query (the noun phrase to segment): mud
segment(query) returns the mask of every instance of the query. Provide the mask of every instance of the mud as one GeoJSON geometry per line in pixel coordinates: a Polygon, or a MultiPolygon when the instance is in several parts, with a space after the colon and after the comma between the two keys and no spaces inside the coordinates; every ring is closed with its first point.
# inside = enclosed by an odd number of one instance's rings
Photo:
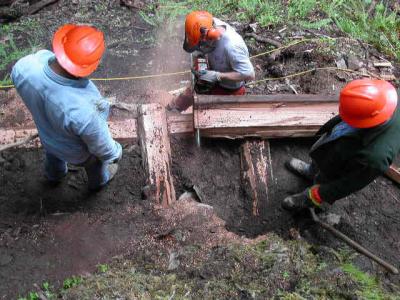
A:
{"type": "MultiPolygon", "coordinates": [[[[304,189],[308,184],[283,168],[284,161],[291,155],[305,160],[313,139],[271,140],[271,149],[273,169],[268,198],[260,204],[258,217],[252,214],[251,203],[244,202],[240,181],[240,141],[204,140],[200,149],[195,144],[193,138],[173,136],[172,143],[173,175],[178,196],[186,191],[197,193],[197,201],[213,207],[213,211],[226,222],[207,223],[208,214],[200,212],[177,217],[174,211],[161,212],[154,209],[148,202],[141,200],[141,189],[145,184],[139,148],[136,144],[125,145],[121,168],[114,181],[101,192],[92,195],[87,192],[84,170],[73,168],[60,186],[50,188],[43,179],[43,150],[27,150],[7,151],[0,156],[0,299],[12,299],[33,289],[34,285],[49,281],[58,288],[64,279],[77,274],[87,274],[96,270],[96,265],[107,263],[115,256],[125,256],[145,266],[147,260],[155,260],[178,240],[186,245],[226,242],[244,236],[250,239],[269,233],[275,233],[285,239],[291,239],[294,231],[316,246],[314,251],[329,259],[322,246],[340,249],[345,245],[311,222],[309,215],[293,216],[280,209],[280,201],[286,196],[304,189]],[[223,237],[217,239],[215,234],[222,226],[230,232],[223,231],[223,237]]],[[[43,46],[49,47],[48,38],[58,26],[66,22],[90,22],[105,31],[108,49],[101,66],[93,76],[97,78],[118,77],[181,71],[188,69],[188,58],[182,55],[180,28],[172,28],[172,36],[166,31],[151,28],[137,13],[119,5],[116,1],[61,1],[30,17],[38,22],[40,29],[36,33],[43,46]]],[[[343,217],[338,228],[379,256],[398,266],[400,219],[400,189],[388,179],[381,177],[363,190],[336,203],[329,211],[343,217]]],[[[95,82],[105,96],[125,103],[170,102],[168,91],[187,85],[188,75],[158,79],[109,81],[95,82]]],[[[259,58],[254,62],[258,78],[287,75],[317,66],[331,66],[337,57],[330,52],[321,52],[316,43],[296,46],[282,53],[272,62],[267,58],[259,58]]],[[[324,71],[317,72],[290,79],[289,83],[300,93],[315,93],[336,94],[351,76],[324,71]]],[[[0,93],[0,127],[31,126],[33,121],[13,90],[0,93]]],[[[399,277],[387,274],[381,268],[362,256],[358,256],[354,259],[357,265],[382,279],[387,284],[400,284],[399,277]]],[[[286,81],[273,81],[252,86],[247,92],[255,94],[278,93],[294,93],[286,81]]],[[[117,118],[131,117],[134,113],[114,108],[110,116],[117,118]]],[[[249,42],[251,54],[259,53],[266,48],[249,42]]],[[[356,45],[347,44],[342,47],[343,52],[356,45]]],[[[26,43],[25,37],[16,40],[18,45],[26,43]]]]}

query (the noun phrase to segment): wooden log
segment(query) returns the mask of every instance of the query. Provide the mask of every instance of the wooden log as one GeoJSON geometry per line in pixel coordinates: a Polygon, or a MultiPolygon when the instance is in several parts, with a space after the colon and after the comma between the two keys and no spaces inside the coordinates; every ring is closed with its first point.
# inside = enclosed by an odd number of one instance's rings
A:
{"type": "Polygon", "coordinates": [[[251,140],[246,140],[241,146],[240,152],[241,166],[241,187],[246,200],[245,203],[249,203],[249,208],[251,211],[253,216],[259,216],[261,207],[268,203],[268,182],[273,179],[273,175],[269,142],[255,139],[251,140]]]}
{"type": "Polygon", "coordinates": [[[176,198],[171,171],[171,151],[165,109],[160,105],[155,103],[139,105],[138,116],[138,135],[142,151],[143,166],[147,174],[148,185],[150,185],[151,197],[158,204],[166,207],[173,203],[176,198]]]}
{"type": "Polygon", "coordinates": [[[209,95],[196,95],[195,102],[195,107],[201,106],[205,106],[225,104],[243,103],[247,104],[252,103],[286,103],[290,102],[299,103],[307,103],[314,102],[323,103],[327,102],[338,103],[338,96],[326,95],[302,94],[276,94],[272,95],[255,95],[233,96],[209,95]]]}
{"type": "Polygon", "coordinates": [[[249,138],[261,138],[265,139],[280,138],[308,137],[313,137],[320,127],[321,126],[283,126],[281,127],[277,126],[275,127],[261,127],[239,128],[217,128],[205,129],[201,130],[201,137],[216,138],[238,139],[249,138]]]}
{"type": "MultiPolygon", "coordinates": [[[[122,120],[113,120],[108,123],[109,128],[113,138],[121,142],[130,142],[134,141],[137,137],[137,119],[124,119],[122,120]]],[[[9,145],[15,143],[35,134],[37,134],[37,129],[33,127],[28,128],[17,128],[19,129],[11,128],[0,128],[0,148],[4,145],[9,145]]],[[[34,147],[38,147],[40,144],[39,140],[37,143],[29,143],[22,146],[28,146],[32,144],[34,147]]]]}
{"type": "Polygon", "coordinates": [[[193,133],[193,114],[184,114],[172,112],[167,113],[167,118],[169,133],[172,134],[184,134],[193,133]]]}
{"type": "Polygon", "coordinates": [[[199,129],[222,128],[247,128],[256,127],[275,128],[288,126],[293,128],[299,126],[313,127],[322,125],[338,113],[338,105],[329,103],[307,104],[295,104],[285,104],[278,106],[271,106],[271,104],[257,105],[250,104],[246,105],[242,104],[222,105],[216,108],[199,109],[194,111],[194,127],[199,129]]]}
{"type": "Polygon", "coordinates": [[[331,118],[338,113],[338,104],[336,98],[332,96],[310,95],[289,95],[266,95],[244,96],[210,96],[198,95],[195,104],[193,114],[195,129],[200,129],[202,136],[213,137],[218,137],[241,138],[251,136],[256,136],[264,138],[279,137],[310,136],[314,134],[318,128],[331,118]]]}

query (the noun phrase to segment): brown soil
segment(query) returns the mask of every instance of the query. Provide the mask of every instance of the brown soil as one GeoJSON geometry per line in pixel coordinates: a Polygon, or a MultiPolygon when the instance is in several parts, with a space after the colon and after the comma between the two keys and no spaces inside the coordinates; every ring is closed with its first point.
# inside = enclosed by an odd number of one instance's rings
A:
{"type": "MultiPolygon", "coordinates": [[[[252,216],[251,204],[244,202],[240,185],[239,141],[204,140],[201,148],[197,148],[192,138],[172,137],[173,170],[177,194],[196,189],[200,194],[201,201],[213,207],[216,214],[227,223],[215,220],[208,225],[208,218],[202,217],[197,208],[191,214],[187,213],[195,204],[161,212],[153,209],[148,202],[141,200],[141,189],[145,184],[144,172],[141,166],[140,150],[137,144],[126,145],[120,171],[113,182],[99,193],[89,194],[86,189],[84,172],[80,169],[73,169],[61,185],[56,187],[47,186],[43,178],[43,156],[41,150],[13,150],[0,154],[0,299],[12,299],[33,289],[33,285],[46,281],[58,287],[66,277],[93,272],[98,264],[108,263],[113,256],[128,256],[132,259],[139,255],[143,264],[163,251],[171,250],[178,235],[187,234],[186,244],[201,244],[211,240],[213,244],[237,240],[239,235],[251,238],[274,232],[287,240],[291,228],[297,229],[303,237],[316,245],[324,245],[337,249],[344,245],[313,223],[308,215],[292,216],[280,208],[280,202],[285,196],[303,190],[308,184],[287,171],[282,165],[290,155],[307,160],[307,150],[313,141],[304,139],[276,140],[271,141],[273,177],[268,201],[261,203],[259,217],[252,216]],[[216,237],[212,224],[219,228],[220,236],[216,237]],[[225,226],[231,233],[224,231],[225,226]]],[[[93,77],[106,77],[180,71],[188,68],[188,63],[181,50],[181,36],[174,37],[166,43],[162,33],[155,33],[138,15],[112,1],[103,9],[72,4],[72,1],[59,1],[36,16],[49,33],[46,38],[63,22],[81,22],[91,16],[91,23],[103,29],[108,37],[108,51],[100,68],[93,77]],[[144,40],[151,34],[159,37],[157,46],[144,40]]],[[[339,229],[380,256],[398,267],[400,219],[400,190],[386,178],[379,178],[363,190],[336,203],[329,211],[343,216],[339,229]]],[[[119,102],[140,103],[151,101],[169,101],[166,92],[182,86],[181,80],[188,80],[187,76],[154,81],[144,80],[101,82],[96,83],[106,97],[115,97],[119,102]]],[[[281,53],[273,63],[265,58],[256,60],[258,78],[280,76],[307,69],[311,66],[326,66],[335,61],[334,56],[306,50],[316,49],[317,44],[299,45],[281,53]]],[[[301,93],[317,93],[336,94],[350,76],[323,71],[294,78],[289,82],[301,93]]],[[[12,91],[0,94],[0,127],[21,126],[31,123],[31,118],[12,91]]],[[[386,283],[400,284],[399,277],[388,274],[365,257],[359,256],[354,260],[362,269],[378,275],[386,283]]],[[[249,92],[256,94],[293,92],[283,80],[254,86],[249,92]]],[[[128,117],[131,113],[115,110],[111,113],[117,117],[128,117]]],[[[252,55],[262,51],[260,46],[251,46],[252,55]]]]}

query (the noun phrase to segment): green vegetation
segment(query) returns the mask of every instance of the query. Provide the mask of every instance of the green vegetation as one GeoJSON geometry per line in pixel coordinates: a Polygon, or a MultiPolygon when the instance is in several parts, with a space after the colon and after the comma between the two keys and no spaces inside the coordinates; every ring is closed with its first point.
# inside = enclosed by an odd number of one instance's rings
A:
{"type": "Polygon", "coordinates": [[[380,288],[376,279],[363,272],[352,264],[348,263],[341,266],[345,273],[349,274],[352,279],[360,285],[360,289],[356,294],[363,299],[371,300],[392,299],[396,298],[391,298],[384,294],[380,288]]]}
{"type": "Polygon", "coordinates": [[[7,85],[12,83],[9,74],[6,74],[10,65],[22,57],[34,52],[38,49],[39,45],[38,37],[34,34],[39,30],[39,25],[35,22],[31,20],[25,20],[15,24],[0,24],[0,75],[4,74],[2,79],[0,76],[0,85],[7,85]]]}
{"type": "Polygon", "coordinates": [[[104,273],[108,271],[109,267],[107,264],[99,264],[97,267],[99,272],[102,273],[104,273]]]}
{"type": "MultiPolygon", "coordinates": [[[[271,233],[268,238],[253,245],[234,245],[214,247],[210,249],[188,246],[181,251],[180,259],[185,266],[175,271],[167,271],[168,264],[158,261],[150,261],[145,257],[136,257],[135,261],[118,258],[109,265],[98,264],[98,272],[85,278],[73,276],[65,280],[62,288],[55,292],[48,282],[43,283],[41,289],[44,296],[51,300],[60,298],[65,299],[152,299],[237,299],[242,298],[265,299],[351,299],[357,296],[361,299],[374,300],[395,300],[396,296],[385,291],[377,281],[355,267],[349,262],[354,253],[347,250],[338,250],[337,263],[323,261],[319,256],[313,253],[315,249],[304,241],[286,241],[271,233]]],[[[17,300],[39,300],[39,292],[31,292],[25,297],[17,300]]],[[[165,253],[166,262],[169,254],[165,253]]]]}
{"type": "Polygon", "coordinates": [[[167,270],[167,265],[155,261],[150,263],[146,258],[146,264],[140,263],[141,257],[134,261],[126,260],[120,258],[110,265],[106,272],[88,277],[85,281],[63,293],[63,299],[114,299],[115,297],[133,299],[237,299],[241,298],[270,299],[350,299],[357,295],[362,299],[395,299],[394,295],[385,292],[379,284],[348,263],[343,264],[326,263],[311,251],[311,246],[302,241],[285,241],[274,235],[269,235],[268,239],[253,245],[235,245],[215,247],[205,251],[198,248],[194,251],[187,251],[183,249],[180,259],[186,267],[173,272],[167,270]]]}
{"type": "Polygon", "coordinates": [[[72,276],[72,277],[65,279],[63,283],[63,289],[66,290],[71,288],[82,283],[83,280],[82,277],[78,276],[72,276]]]}
{"type": "Polygon", "coordinates": [[[30,292],[27,297],[18,298],[18,300],[38,300],[40,299],[38,293],[34,292],[30,292]]]}
{"type": "Polygon", "coordinates": [[[235,19],[249,23],[257,22],[262,27],[272,28],[277,26],[290,25],[307,29],[319,29],[323,28],[327,30],[338,29],[348,36],[373,45],[379,50],[391,56],[400,60],[400,41],[398,37],[400,30],[399,6],[395,6],[395,11],[390,10],[387,3],[389,2],[366,0],[303,0],[289,1],[287,7],[279,0],[241,0],[237,1],[231,0],[216,1],[208,0],[188,0],[184,1],[160,0],[158,2],[150,5],[140,14],[150,24],[156,26],[163,23],[167,20],[172,20],[193,10],[200,9],[206,10],[223,19],[235,19]]]}

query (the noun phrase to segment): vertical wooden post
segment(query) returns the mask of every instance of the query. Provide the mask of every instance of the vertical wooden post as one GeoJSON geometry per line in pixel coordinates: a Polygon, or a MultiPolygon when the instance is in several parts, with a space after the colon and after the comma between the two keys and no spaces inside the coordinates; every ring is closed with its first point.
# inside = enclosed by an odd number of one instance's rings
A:
{"type": "Polygon", "coordinates": [[[176,200],[175,191],[171,174],[171,153],[166,114],[164,107],[156,103],[139,105],[138,114],[138,134],[142,152],[143,166],[147,174],[147,179],[151,192],[151,197],[159,204],[165,207],[169,205],[176,200]]]}
{"type": "Polygon", "coordinates": [[[271,158],[269,143],[267,140],[246,140],[241,146],[241,179],[242,183],[241,186],[246,200],[248,199],[251,204],[251,211],[254,216],[259,216],[262,202],[268,202],[268,183],[273,177],[271,158]]]}

